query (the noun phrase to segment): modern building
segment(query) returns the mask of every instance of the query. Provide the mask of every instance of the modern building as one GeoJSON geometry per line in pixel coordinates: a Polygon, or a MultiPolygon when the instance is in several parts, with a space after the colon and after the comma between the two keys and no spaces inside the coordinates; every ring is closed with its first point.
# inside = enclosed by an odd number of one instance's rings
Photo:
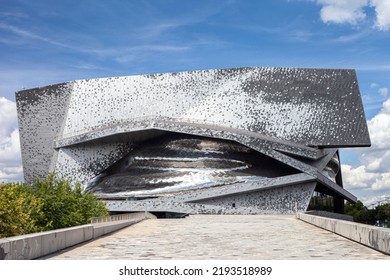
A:
{"type": "Polygon", "coordinates": [[[242,68],[210,70],[81,80],[16,92],[25,181],[30,182],[37,177],[44,177],[51,172],[79,183],[106,201],[111,212],[149,211],[154,212],[242,214],[261,214],[292,213],[313,208],[321,201],[326,201],[334,212],[343,213],[344,200],[355,202],[357,198],[343,188],[338,148],[371,146],[355,70],[249,67],[242,68]]]}

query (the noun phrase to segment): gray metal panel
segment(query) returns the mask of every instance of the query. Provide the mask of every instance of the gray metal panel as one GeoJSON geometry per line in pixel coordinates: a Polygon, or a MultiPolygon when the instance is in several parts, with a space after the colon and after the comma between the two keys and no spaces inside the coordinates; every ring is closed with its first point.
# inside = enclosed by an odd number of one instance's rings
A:
{"type": "Polygon", "coordinates": [[[253,132],[277,139],[299,144],[315,146],[370,146],[370,141],[359,90],[354,70],[328,69],[263,68],[254,67],[159,74],[76,81],[69,106],[69,113],[65,122],[63,138],[117,125],[128,121],[152,116],[169,118],[202,124],[217,124],[222,127],[234,128],[253,132]]]}
{"type": "MultiPolygon", "coordinates": [[[[328,69],[266,68],[245,68],[225,69],[84,80],[16,92],[25,178],[29,183],[35,177],[42,177],[55,170],[60,174],[84,182],[127,152],[120,147],[130,147],[134,140],[152,137],[157,130],[182,133],[236,141],[310,175],[320,186],[339,196],[355,202],[356,198],[322,175],[316,167],[305,163],[305,159],[318,159],[324,156],[324,150],[317,147],[337,147],[370,146],[370,141],[360,95],[354,70],[328,69]]],[[[225,192],[233,195],[232,190],[225,192]]]]}
{"type": "Polygon", "coordinates": [[[124,200],[120,201],[116,200],[110,200],[106,201],[107,206],[110,211],[117,212],[147,211],[158,212],[163,212],[167,211],[192,214],[237,214],[241,215],[250,214],[294,214],[298,212],[306,211],[315,187],[315,183],[310,183],[295,184],[273,188],[260,189],[249,193],[240,193],[223,197],[201,201],[197,203],[185,202],[177,200],[174,198],[168,198],[152,199],[133,201],[124,200]]]}
{"type": "Polygon", "coordinates": [[[20,91],[16,93],[16,100],[17,106],[21,147],[24,175],[25,181],[31,182],[38,177],[43,178],[50,172],[54,171],[58,153],[54,148],[54,140],[57,135],[61,133],[62,125],[66,117],[67,107],[71,93],[73,84],[71,83],[64,83],[46,87],[20,91]]]}

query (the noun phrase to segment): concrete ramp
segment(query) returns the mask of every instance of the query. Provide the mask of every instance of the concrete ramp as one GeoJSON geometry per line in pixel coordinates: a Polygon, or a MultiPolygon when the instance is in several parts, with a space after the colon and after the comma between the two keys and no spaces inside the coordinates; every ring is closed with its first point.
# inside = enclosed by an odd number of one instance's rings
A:
{"type": "Polygon", "coordinates": [[[386,259],[390,260],[390,256],[384,254],[325,230],[299,220],[294,215],[198,215],[180,219],[161,219],[147,220],[112,234],[56,255],[49,256],[48,259],[134,259],[138,260],[149,259],[256,259],[294,260],[309,259],[334,260],[341,259],[345,260],[356,259],[386,259]]]}

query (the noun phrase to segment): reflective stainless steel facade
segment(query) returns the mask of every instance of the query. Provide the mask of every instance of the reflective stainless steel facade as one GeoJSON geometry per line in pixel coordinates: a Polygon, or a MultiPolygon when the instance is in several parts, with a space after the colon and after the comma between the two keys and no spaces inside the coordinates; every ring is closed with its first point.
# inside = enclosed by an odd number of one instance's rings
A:
{"type": "Polygon", "coordinates": [[[159,211],[189,213],[289,213],[306,210],[314,190],[333,196],[335,200],[335,210],[341,213],[343,200],[356,201],[354,196],[342,188],[341,172],[339,168],[338,148],[371,146],[356,76],[354,70],[252,67],[246,68],[223,69],[82,80],[16,92],[25,180],[30,182],[36,177],[44,177],[50,172],[80,183],[107,201],[111,211],[159,211]]]}

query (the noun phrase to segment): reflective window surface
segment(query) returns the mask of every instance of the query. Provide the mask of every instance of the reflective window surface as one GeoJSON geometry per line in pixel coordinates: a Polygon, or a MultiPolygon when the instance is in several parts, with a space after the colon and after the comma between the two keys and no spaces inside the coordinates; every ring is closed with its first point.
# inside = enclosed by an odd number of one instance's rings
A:
{"type": "Polygon", "coordinates": [[[133,151],[89,182],[89,189],[97,194],[101,194],[127,197],[158,196],[175,192],[211,187],[267,178],[294,174],[298,173],[292,168],[240,144],[230,141],[192,136],[188,135],[169,134],[165,136],[138,144],[133,151]]]}

